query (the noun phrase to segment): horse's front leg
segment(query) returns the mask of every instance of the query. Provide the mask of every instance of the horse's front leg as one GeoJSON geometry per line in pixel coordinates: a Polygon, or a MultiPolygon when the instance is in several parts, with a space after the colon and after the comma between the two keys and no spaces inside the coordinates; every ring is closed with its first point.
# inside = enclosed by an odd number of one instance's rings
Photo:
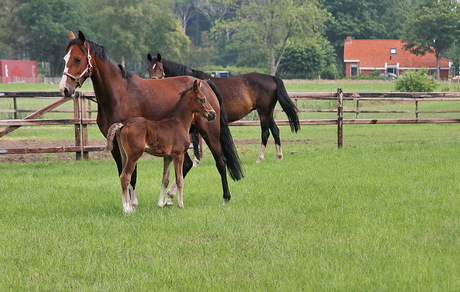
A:
{"type": "MultiPolygon", "coordinates": [[[[184,155],[183,165],[182,170],[183,168],[183,176],[184,178],[193,166],[193,163],[188,153],[186,152],[184,155]]],[[[174,181],[167,192],[167,196],[172,199],[174,198],[176,193],[177,193],[177,185],[175,179],[174,181]]]]}
{"type": "Polygon", "coordinates": [[[169,206],[173,205],[172,198],[168,195],[165,201],[165,195],[164,194],[169,184],[170,172],[170,168],[172,160],[171,157],[164,157],[164,165],[163,170],[162,185],[157,205],[158,207],[169,206]]]}
{"type": "Polygon", "coordinates": [[[173,157],[175,172],[175,181],[177,186],[178,192],[178,205],[179,209],[184,207],[183,198],[183,179],[184,181],[183,174],[183,166],[184,156],[181,155],[173,157]]]}

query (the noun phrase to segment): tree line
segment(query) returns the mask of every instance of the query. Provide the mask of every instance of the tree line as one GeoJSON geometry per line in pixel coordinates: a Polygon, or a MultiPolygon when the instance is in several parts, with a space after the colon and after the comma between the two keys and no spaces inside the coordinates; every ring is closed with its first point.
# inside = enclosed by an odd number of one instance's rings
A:
{"type": "Polygon", "coordinates": [[[185,64],[193,68],[231,68],[232,73],[247,70],[253,70],[286,78],[335,78],[342,75],[343,43],[347,35],[357,39],[401,39],[408,42],[407,49],[417,54],[432,52],[438,57],[446,57],[457,60],[459,51],[456,46],[459,35],[458,1],[454,0],[154,0],[81,0],[77,2],[69,0],[1,0],[5,3],[0,6],[0,59],[30,59],[50,63],[50,69],[42,73],[52,76],[59,76],[64,68],[62,59],[67,41],[68,30],[82,31],[92,40],[107,47],[113,59],[139,74],[144,74],[146,54],[160,52],[163,57],[185,64]]]}

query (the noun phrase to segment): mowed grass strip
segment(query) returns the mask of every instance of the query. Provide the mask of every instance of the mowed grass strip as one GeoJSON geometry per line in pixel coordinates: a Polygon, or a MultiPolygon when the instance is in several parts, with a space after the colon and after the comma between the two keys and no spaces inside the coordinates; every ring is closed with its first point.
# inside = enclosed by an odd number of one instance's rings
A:
{"type": "MultiPolygon", "coordinates": [[[[6,206],[0,216],[2,235],[0,239],[0,290],[124,290],[141,291],[164,290],[217,291],[240,290],[294,291],[302,290],[377,291],[455,291],[460,289],[460,198],[459,125],[359,125],[345,127],[345,148],[338,150],[334,143],[334,126],[304,126],[299,134],[291,134],[287,127],[282,127],[282,139],[299,139],[300,143],[284,143],[285,159],[276,163],[274,145],[268,145],[265,162],[255,165],[259,145],[237,145],[247,176],[242,181],[229,183],[233,199],[223,206],[220,180],[211,157],[207,151],[201,165],[190,172],[185,181],[184,197],[185,209],[171,208],[158,209],[155,205],[160,187],[162,160],[155,158],[141,159],[139,166],[138,192],[140,206],[133,215],[122,214],[120,186],[114,162],[110,160],[24,164],[0,164],[0,197],[6,206]]],[[[234,139],[246,139],[248,127],[233,127],[234,139]]],[[[258,140],[258,131],[249,135],[258,140]]]]}

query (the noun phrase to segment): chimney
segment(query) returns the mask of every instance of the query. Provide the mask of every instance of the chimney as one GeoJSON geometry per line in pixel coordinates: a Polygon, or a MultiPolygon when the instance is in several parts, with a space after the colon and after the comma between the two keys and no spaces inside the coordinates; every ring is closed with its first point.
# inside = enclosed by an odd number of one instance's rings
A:
{"type": "Polygon", "coordinates": [[[351,44],[352,42],[352,37],[351,36],[347,36],[345,40],[345,44],[351,44]]]}

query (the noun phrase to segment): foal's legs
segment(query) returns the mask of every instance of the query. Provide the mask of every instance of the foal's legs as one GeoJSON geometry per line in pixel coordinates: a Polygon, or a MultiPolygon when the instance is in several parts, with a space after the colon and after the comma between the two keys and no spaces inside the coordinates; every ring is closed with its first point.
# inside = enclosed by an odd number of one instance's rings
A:
{"type": "MultiPolygon", "coordinates": [[[[182,170],[183,168],[183,177],[185,178],[187,174],[193,166],[193,163],[187,151],[184,155],[183,165],[182,170]]],[[[167,195],[170,200],[174,197],[177,192],[177,188],[176,181],[174,180],[169,189],[167,193],[167,195]]]]}
{"type": "Polygon", "coordinates": [[[165,191],[169,184],[170,172],[170,168],[172,160],[172,158],[170,157],[164,157],[164,163],[163,172],[162,185],[157,206],[160,207],[173,205],[172,198],[168,195],[166,199],[166,201],[164,195],[165,191]]]}
{"type": "Polygon", "coordinates": [[[175,172],[175,180],[178,190],[178,205],[179,209],[184,207],[183,198],[183,180],[184,180],[182,172],[183,172],[182,166],[183,166],[184,157],[183,155],[180,155],[173,157],[175,172]]]}
{"type": "Polygon", "coordinates": [[[131,201],[129,191],[129,186],[132,174],[136,166],[136,163],[137,159],[135,160],[127,159],[125,163],[123,163],[124,165],[122,172],[120,176],[120,179],[122,191],[122,197],[123,211],[126,213],[131,213],[134,211],[134,207],[131,201]]]}
{"type": "MultiPolygon", "coordinates": [[[[134,206],[138,206],[138,202],[135,188],[137,179],[137,165],[136,165],[133,172],[131,176],[131,179],[129,187],[129,195],[131,200],[131,204],[134,206]]],[[[122,158],[120,152],[118,144],[117,139],[114,139],[113,149],[111,153],[117,165],[118,172],[119,176],[121,175],[123,168],[122,158]]]]}

